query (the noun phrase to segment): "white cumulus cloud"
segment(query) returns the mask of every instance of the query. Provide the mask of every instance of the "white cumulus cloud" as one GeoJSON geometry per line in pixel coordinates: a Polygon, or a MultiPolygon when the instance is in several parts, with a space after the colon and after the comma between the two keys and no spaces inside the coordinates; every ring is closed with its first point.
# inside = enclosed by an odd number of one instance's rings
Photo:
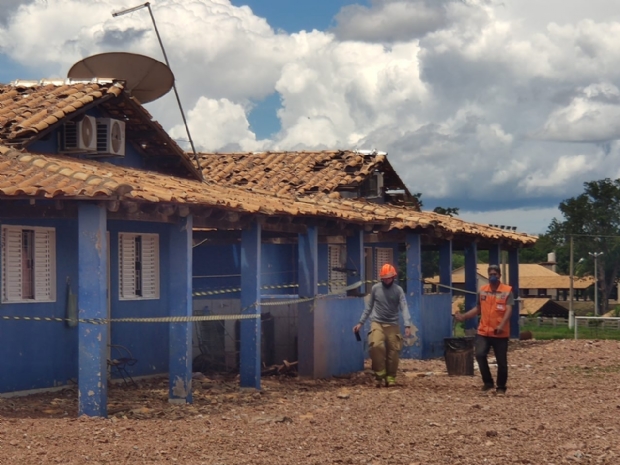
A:
{"type": "MultiPolygon", "coordinates": [[[[422,192],[427,203],[461,207],[461,211],[551,208],[560,200],[579,193],[584,181],[620,174],[619,126],[620,116],[620,5],[608,0],[563,0],[372,0],[369,4],[344,7],[336,16],[333,30],[287,33],[277,30],[247,7],[236,7],[227,0],[160,0],[152,5],[197,148],[211,151],[322,148],[351,148],[387,150],[391,161],[413,192],[422,192]],[[281,102],[276,114],[281,125],[267,139],[257,136],[249,123],[251,110],[263,99],[275,93],[281,102]]],[[[147,11],[143,10],[113,19],[111,13],[128,7],[126,0],[24,0],[10,0],[0,23],[0,54],[41,73],[41,78],[63,76],[74,62],[94,53],[117,51],[141,53],[164,60],[147,11]]],[[[149,110],[177,139],[187,139],[172,93],[148,105],[149,110]]]]}

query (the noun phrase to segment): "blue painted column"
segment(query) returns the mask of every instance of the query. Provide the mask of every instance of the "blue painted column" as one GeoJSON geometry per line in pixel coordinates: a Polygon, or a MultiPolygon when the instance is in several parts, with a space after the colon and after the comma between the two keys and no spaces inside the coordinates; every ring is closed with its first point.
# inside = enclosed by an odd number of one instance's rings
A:
{"type": "Polygon", "coordinates": [[[519,292],[519,249],[509,249],[509,285],[511,285],[513,289],[513,294],[515,301],[512,312],[510,322],[510,334],[511,338],[519,338],[520,331],[519,324],[519,313],[520,307],[519,292]]]}
{"type": "Polygon", "coordinates": [[[242,231],[241,254],[241,308],[245,314],[260,315],[253,319],[244,319],[240,321],[240,383],[241,387],[261,389],[261,309],[260,305],[261,287],[261,225],[255,221],[249,228],[242,231]]]}
{"type": "MultiPolygon", "coordinates": [[[[187,317],[192,316],[192,233],[193,219],[191,215],[170,226],[169,249],[169,316],[176,317],[187,317]]],[[[191,322],[183,322],[181,323],[170,323],[169,328],[169,403],[192,403],[192,330],[193,326],[191,322]]]]}
{"type": "MultiPolygon", "coordinates": [[[[314,226],[308,226],[307,232],[298,235],[298,266],[299,298],[315,297],[318,292],[318,229],[314,226]]],[[[300,376],[314,377],[315,371],[315,314],[313,310],[313,301],[298,304],[298,355],[299,359],[298,368],[300,376]]]]}
{"type": "Polygon", "coordinates": [[[495,244],[489,247],[489,265],[493,264],[496,265],[500,266],[500,270],[501,268],[501,247],[499,244],[495,244]]]}
{"type": "MultiPolygon", "coordinates": [[[[79,319],[107,319],[108,249],[106,232],[107,228],[106,223],[107,219],[105,207],[80,201],[78,208],[78,268],[79,274],[78,295],[79,319]]],[[[96,416],[107,417],[107,355],[108,325],[87,323],[80,321],[78,325],[78,374],[79,398],[78,415],[96,416]]]]}
{"type": "MultiPolygon", "coordinates": [[[[353,236],[348,236],[346,245],[347,249],[347,268],[354,268],[357,274],[347,273],[347,286],[352,285],[359,281],[363,281],[365,277],[364,240],[363,242],[364,232],[361,230],[354,232],[353,236]]],[[[362,282],[362,285],[350,293],[357,295],[364,293],[366,284],[362,282]]]]}
{"type": "MultiPolygon", "coordinates": [[[[477,293],[478,289],[477,282],[477,244],[474,242],[464,248],[465,264],[464,268],[465,276],[465,290],[469,292],[465,294],[465,310],[468,311],[477,305],[477,294],[471,294],[472,292],[477,293]]],[[[473,318],[465,321],[465,329],[476,329],[478,325],[478,318],[473,318]]]]}
{"type": "Polygon", "coordinates": [[[448,240],[441,243],[439,247],[439,272],[440,284],[448,287],[439,286],[438,291],[440,293],[448,293],[452,294],[452,289],[449,288],[452,286],[452,241],[448,240]]]}
{"type": "Polygon", "coordinates": [[[421,237],[418,233],[407,232],[406,237],[406,267],[407,289],[407,300],[412,320],[413,327],[411,329],[413,338],[417,336],[417,340],[415,344],[403,350],[403,358],[407,358],[422,359],[422,338],[424,337],[422,325],[422,309],[423,289],[421,259],[421,237]]]}

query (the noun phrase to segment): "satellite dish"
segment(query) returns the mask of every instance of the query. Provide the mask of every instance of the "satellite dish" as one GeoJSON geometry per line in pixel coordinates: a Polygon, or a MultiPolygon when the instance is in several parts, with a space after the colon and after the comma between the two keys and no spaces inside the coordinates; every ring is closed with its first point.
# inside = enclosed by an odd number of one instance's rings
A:
{"type": "Polygon", "coordinates": [[[68,78],[76,79],[111,78],[125,81],[125,90],[142,103],[147,103],[153,101],[166,94],[172,88],[174,81],[174,75],[167,65],[152,58],[142,55],[123,52],[110,52],[90,56],[74,64],[68,72],[68,78]]]}

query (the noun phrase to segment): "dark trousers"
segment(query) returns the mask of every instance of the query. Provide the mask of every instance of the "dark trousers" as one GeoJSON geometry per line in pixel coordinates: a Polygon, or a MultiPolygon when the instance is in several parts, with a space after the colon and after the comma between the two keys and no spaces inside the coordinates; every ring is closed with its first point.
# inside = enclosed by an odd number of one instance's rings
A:
{"type": "Polygon", "coordinates": [[[495,384],[492,377],[487,358],[490,349],[493,348],[498,367],[497,380],[497,388],[505,391],[508,374],[507,351],[509,338],[499,338],[477,335],[475,345],[475,355],[484,384],[490,386],[495,384]]]}

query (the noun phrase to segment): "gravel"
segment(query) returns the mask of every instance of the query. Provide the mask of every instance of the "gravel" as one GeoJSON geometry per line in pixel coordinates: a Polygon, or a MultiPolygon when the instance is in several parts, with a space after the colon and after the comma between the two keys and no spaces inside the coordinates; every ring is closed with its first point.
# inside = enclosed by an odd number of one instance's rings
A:
{"type": "Polygon", "coordinates": [[[109,389],[109,419],[77,417],[77,392],[75,388],[17,398],[0,398],[0,464],[140,464],[163,463],[192,464],[448,464],[453,465],[508,464],[619,464],[620,456],[620,343],[613,341],[524,341],[511,343],[509,355],[510,373],[506,397],[481,392],[479,374],[473,377],[447,377],[443,360],[422,361],[402,360],[396,388],[376,388],[369,370],[339,379],[307,380],[289,377],[263,378],[261,391],[238,389],[238,378],[212,377],[194,381],[194,404],[182,406],[167,404],[167,379],[140,381],[137,388],[114,384],[109,389]]]}

